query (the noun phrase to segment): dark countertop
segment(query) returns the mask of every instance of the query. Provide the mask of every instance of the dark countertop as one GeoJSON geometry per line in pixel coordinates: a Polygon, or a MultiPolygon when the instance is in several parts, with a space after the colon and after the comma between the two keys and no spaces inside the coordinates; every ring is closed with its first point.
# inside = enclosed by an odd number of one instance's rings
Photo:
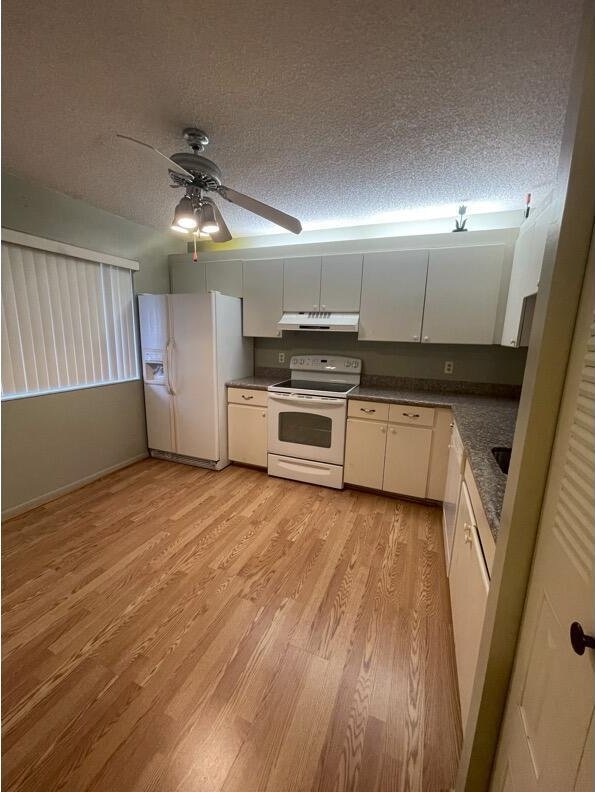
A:
{"type": "MultiPolygon", "coordinates": [[[[507,447],[512,446],[518,408],[518,399],[443,392],[359,386],[347,398],[382,402],[434,407],[451,407],[480,496],[493,537],[497,540],[502,505],[507,478],[498,466],[491,452],[492,447],[502,446],[507,447]]],[[[251,388],[265,390],[270,385],[280,381],[279,377],[258,376],[244,378],[228,383],[229,387],[251,388]]]]}
{"type": "Polygon", "coordinates": [[[226,383],[227,387],[238,388],[249,388],[259,390],[267,390],[268,386],[281,381],[281,378],[273,378],[261,376],[251,376],[231,381],[226,383]]]}

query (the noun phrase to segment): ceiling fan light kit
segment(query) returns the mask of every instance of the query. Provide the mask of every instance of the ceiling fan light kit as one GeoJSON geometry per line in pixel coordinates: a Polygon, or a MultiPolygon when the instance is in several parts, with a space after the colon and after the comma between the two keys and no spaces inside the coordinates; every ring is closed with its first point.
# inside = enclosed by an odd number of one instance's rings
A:
{"type": "Polygon", "coordinates": [[[182,232],[192,231],[198,228],[201,232],[209,234],[214,242],[226,242],[233,239],[216,204],[203,194],[207,192],[215,192],[222,198],[251,212],[295,234],[299,234],[302,229],[300,221],[296,218],[222,184],[222,172],[215,163],[199,154],[209,144],[209,138],[203,131],[194,127],[188,127],[183,130],[183,137],[193,151],[173,154],[169,157],[151,145],[131,137],[118,134],[118,138],[131,142],[141,147],[144,151],[155,154],[169,163],[168,171],[171,181],[171,187],[185,189],[185,195],[176,206],[171,229],[182,232]]]}
{"type": "Polygon", "coordinates": [[[220,231],[220,227],[216,217],[214,206],[211,200],[207,198],[208,199],[204,199],[200,207],[200,215],[199,228],[201,232],[208,234],[215,234],[220,231]]]}
{"type": "Polygon", "coordinates": [[[194,230],[199,225],[196,217],[195,210],[193,203],[190,197],[186,194],[180,201],[175,208],[172,226],[178,229],[186,231],[194,230]]]}

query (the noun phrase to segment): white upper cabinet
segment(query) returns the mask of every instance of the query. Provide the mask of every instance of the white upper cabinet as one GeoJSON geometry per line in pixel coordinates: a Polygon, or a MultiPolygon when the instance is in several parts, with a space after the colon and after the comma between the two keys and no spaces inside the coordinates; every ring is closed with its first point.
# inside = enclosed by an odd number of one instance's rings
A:
{"type": "Polygon", "coordinates": [[[223,294],[241,298],[243,295],[243,289],[242,260],[230,260],[208,261],[206,264],[206,286],[208,291],[217,291],[223,294]]]}
{"type": "Polygon", "coordinates": [[[525,320],[527,316],[527,304],[526,299],[537,292],[538,288],[548,231],[551,220],[551,207],[547,206],[537,217],[528,220],[522,225],[515,245],[513,262],[505,316],[501,341],[502,345],[515,347],[521,345],[525,320]]]}
{"type": "Polygon", "coordinates": [[[504,245],[478,245],[474,246],[437,249],[430,250],[422,333],[422,342],[429,343],[472,344],[493,344],[495,331],[504,261],[504,245]]]}
{"type": "Polygon", "coordinates": [[[266,259],[245,261],[243,269],[243,335],[254,337],[279,337],[281,333],[276,324],[281,319],[283,292],[283,259],[266,259]]]}
{"type": "Polygon", "coordinates": [[[394,341],[420,341],[428,261],[428,250],[409,250],[383,253],[364,254],[359,330],[359,340],[394,341]]]}
{"type": "Polygon", "coordinates": [[[320,292],[320,311],[356,312],[360,311],[360,301],[362,274],[362,266],[363,256],[359,254],[346,254],[322,256],[320,292]]]}
{"type": "Polygon", "coordinates": [[[168,256],[170,279],[170,285],[171,293],[205,293],[207,288],[206,285],[206,275],[205,264],[201,260],[194,262],[191,255],[187,254],[173,254],[168,256]]]}
{"type": "Polygon", "coordinates": [[[320,311],[321,257],[297,257],[285,259],[283,269],[283,311],[320,311]]]}

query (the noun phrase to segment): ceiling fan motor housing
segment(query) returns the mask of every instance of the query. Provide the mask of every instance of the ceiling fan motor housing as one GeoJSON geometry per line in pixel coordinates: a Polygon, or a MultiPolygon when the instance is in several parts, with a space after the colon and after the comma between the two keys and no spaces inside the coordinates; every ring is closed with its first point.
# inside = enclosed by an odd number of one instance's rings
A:
{"type": "MultiPolygon", "coordinates": [[[[171,155],[171,159],[178,165],[191,173],[194,177],[192,184],[205,190],[216,190],[222,183],[222,174],[217,165],[210,160],[197,154],[191,153],[178,153],[171,155]]],[[[174,177],[174,172],[169,171],[177,185],[181,186],[178,179],[174,177]]],[[[179,181],[187,184],[187,180],[182,177],[179,181]]]]}

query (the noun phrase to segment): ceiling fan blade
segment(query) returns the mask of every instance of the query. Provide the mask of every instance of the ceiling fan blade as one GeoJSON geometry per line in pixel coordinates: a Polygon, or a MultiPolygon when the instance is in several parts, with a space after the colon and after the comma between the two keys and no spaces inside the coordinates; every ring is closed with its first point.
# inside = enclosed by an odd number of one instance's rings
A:
{"type": "Polygon", "coordinates": [[[183,168],[156,148],[149,144],[129,136],[117,133],[116,136],[121,139],[136,144],[157,154],[165,160],[166,160],[170,169],[186,177],[191,180],[195,180],[193,174],[183,168]]]}
{"type": "Polygon", "coordinates": [[[285,213],[259,201],[251,197],[238,192],[231,188],[222,185],[217,188],[217,192],[226,200],[262,217],[273,223],[278,225],[295,234],[299,234],[302,230],[301,222],[297,219],[285,213]]]}
{"type": "Polygon", "coordinates": [[[232,240],[232,235],[227,226],[217,206],[212,202],[214,209],[216,219],[219,226],[219,232],[211,233],[210,236],[212,241],[218,243],[226,242],[232,240]]]}

